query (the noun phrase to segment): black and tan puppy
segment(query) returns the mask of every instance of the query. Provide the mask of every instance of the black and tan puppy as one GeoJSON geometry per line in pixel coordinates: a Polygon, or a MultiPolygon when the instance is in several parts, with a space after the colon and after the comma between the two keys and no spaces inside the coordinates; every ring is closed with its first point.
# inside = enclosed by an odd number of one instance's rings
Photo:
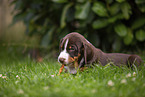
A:
{"type": "Polygon", "coordinates": [[[101,49],[96,48],[87,40],[80,34],[75,32],[74,32],[67,35],[62,39],[61,38],[60,45],[60,54],[58,58],[58,60],[62,65],[63,63],[64,68],[70,72],[70,73],[75,74],[77,73],[77,69],[80,68],[84,67],[85,64],[89,64],[98,63],[104,66],[108,63],[111,62],[115,65],[117,66],[121,66],[126,65],[131,67],[133,64],[137,66],[137,67],[142,63],[142,59],[137,55],[124,54],[118,53],[105,53],[100,50],[101,49]]]}

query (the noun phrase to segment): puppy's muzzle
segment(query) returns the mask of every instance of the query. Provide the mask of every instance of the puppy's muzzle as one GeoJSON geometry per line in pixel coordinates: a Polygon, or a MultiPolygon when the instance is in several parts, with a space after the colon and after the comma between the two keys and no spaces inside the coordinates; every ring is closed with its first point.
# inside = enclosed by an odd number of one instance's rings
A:
{"type": "Polygon", "coordinates": [[[63,64],[64,64],[66,59],[64,58],[59,58],[59,62],[63,64]]]}

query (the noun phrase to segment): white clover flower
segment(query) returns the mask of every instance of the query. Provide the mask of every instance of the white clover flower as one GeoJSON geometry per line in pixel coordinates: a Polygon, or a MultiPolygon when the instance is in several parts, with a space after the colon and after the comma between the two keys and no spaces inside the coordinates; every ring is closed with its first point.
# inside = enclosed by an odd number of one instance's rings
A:
{"type": "Polygon", "coordinates": [[[17,75],[16,74],[16,78],[20,79],[21,78],[17,75]]]}
{"type": "Polygon", "coordinates": [[[48,90],[49,88],[50,87],[46,86],[45,85],[44,90],[48,90]]]}
{"type": "Polygon", "coordinates": [[[133,72],[133,76],[136,76],[136,72],[133,72]]]}
{"type": "Polygon", "coordinates": [[[98,91],[96,89],[92,89],[92,93],[96,93],[98,91]]]}
{"type": "Polygon", "coordinates": [[[51,75],[51,77],[54,77],[54,75],[51,75]]]}
{"type": "Polygon", "coordinates": [[[24,94],[24,91],[21,89],[19,89],[17,93],[20,94],[24,94]]]}
{"type": "Polygon", "coordinates": [[[132,81],[135,81],[136,80],[135,76],[133,79],[132,77],[132,81]]]}
{"type": "Polygon", "coordinates": [[[2,76],[3,80],[5,78],[6,80],[6,76],[2,76]]]}
{"type": "Polygon", "coordinates": [[[2,77],[2,74],[0,74],[0,77],[2,77]]]}
{"type": "Polygon", "coordinates": [[[127,78],[130,77],[131,77],[131,73],[128,73],[126,76],[127,78]]]}
{"type": "Polygon", "coordinates": [[[114,86],[114,82],[111,80],[108,81],[108,86],[114,86]]]}
{"type": "Polygon", "coordinates": [[[20,76],[16,75],[16,79],[17,78],[20,76]]]}
{"type": "Polygon", "coordinates": [[[127,82],[127,80],[126,79],[122,79],[121,82],[122,84],[126,84],[127,82]]]}
{"type": "Polygon", "coordinates": [[[20,81],[15,81],[15,85],[16,84],[20,81]]]}

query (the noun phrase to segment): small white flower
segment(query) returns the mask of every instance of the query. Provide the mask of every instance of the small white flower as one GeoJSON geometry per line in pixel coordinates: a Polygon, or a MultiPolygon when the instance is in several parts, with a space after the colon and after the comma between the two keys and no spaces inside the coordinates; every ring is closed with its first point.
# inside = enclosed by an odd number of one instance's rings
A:
{"type": "Polygon", "coordinates": [[[15,85],[16,84],[20,81],[15,81],[15,85]]]}
{"type": "Polygon", "coordinates": [[[54,75],[51,75],[51,77],[54,77],[54,75]]]}
{"type": "Polygon", "coordinates": [[[92,93],[96,93],[98,91],[96,89],[92,89],[92,93]]]}
{"type": "Polygon", "coordinates": [[[16,75],[16,79],[17,78],[20,76],[16,75]]]}
{"type": "Polygon", "coordinates": [[[122,79],[121,82],[122,84],[126,84],[127,82],[127,80],[126,79],[122,79]]]}
{"type": "Polygon", "coordinates": [[[24,91],[21,89],[19,89],[17,93],[20,94],[24,94],[24,91]]]}
{"type": "Polygon", "coordinates": [[[136,76],[136,72],[133,72],[133,76],[136,76]]]}
{"type": "Polygon", "coordinates": [[[17,75],[16,74],[16,78],[20,79],[21,78],[17,75]]]}
{"type": "MultiPolygon", "coordinates": [[[[93,80],[93,82],[96,82],[96,80],[93,80]]],[[[84,81],[83,80],[83,82],[84,82],[84,81]]]]}
{"type": "Polygon", "coordinates": [[[127,78],[130,77],[131,77],[131,73],[128,73],[126,76],[127,78]]]}
{"type": "Polygon", "coordinates": [[[114,86],[114,82],[111,80],[108,81],[108,86],[114,86]]]}
{"type": "Polygon", "coordinates": [[[2,77],[2,74],[0,74],[0,77],[2,77]]]}
{"type": "Polygon", "coordinates": [[[44,90],[48,90],[49,88],[50,87],[46,86],[45,85],[44,90]]]}
{"type": "Polygon", "coordinates": [[[132,81],[135,81],[136,80],[135,76],[133,79],[132,77],[132,81]]]}
{"type": "Polygon", "coordinates": [[[3,80],[5,78],[6,80],[6,76],[2,76],[3,80]]]}

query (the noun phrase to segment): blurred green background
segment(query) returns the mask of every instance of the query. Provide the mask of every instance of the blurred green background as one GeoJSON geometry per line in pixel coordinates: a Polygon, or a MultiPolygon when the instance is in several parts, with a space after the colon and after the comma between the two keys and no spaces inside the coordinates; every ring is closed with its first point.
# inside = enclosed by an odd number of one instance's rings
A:
{"type": "Polygon", "coordinates": [[[0,0],[0,43],[1,47],[6,47],[11,52],[11,48],[14,47],[21,53],[24,54],[29,53],[31,58],[37,58],[41,60],[40,56],[48,58],[49,57],[57,57],[58,53],[59,44],[59,40],[67,34],[71,32],[78,32],[85,36],[94,46],[101,49],[106,52],[145,52],[145,0],[0,0]]]}

